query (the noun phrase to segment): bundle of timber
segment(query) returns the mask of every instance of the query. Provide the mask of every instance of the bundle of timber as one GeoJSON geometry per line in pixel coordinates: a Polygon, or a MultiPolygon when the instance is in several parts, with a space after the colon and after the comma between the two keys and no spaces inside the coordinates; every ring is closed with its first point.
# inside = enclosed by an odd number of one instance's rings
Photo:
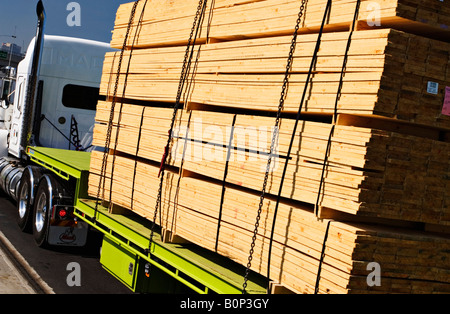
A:
{"type": "MultiPolygon", "coordinates": [[[[427,138],[374,129],[342,125],[337,125],[331,137],[332,125],[318,122],[301,121],[294,142],[281,196],[312,204],[317,201],[317,194],[322,193],[317,205],[359,216],[369,216],[444,225],[450,225],[450,215],[448,191],[450,184],[448,173],[450,165],[450,143],[427,138]],[[322,169],[329,139],[331,143],[328,161],[324,173],[322,169]],[[318,187],[323,178],[323,188],[318,187]]],[[[257,190],[262,188],[273,131],[275,118],[202,111],[178,114],[173,134],[172,148],[168,164],[223,181],[226,172],[225,182],[257,190]]],[[[174,110],[168,108],[146,107],[123,104],[119,133],[116,125],[112,130],[112,137],[119,139],[112,149],[159,163],[167,140],[167,133],[174,110]],[[139,136],[146,139],[138,143],[139,136]]],[[[267,192],[277,195],[279,188],[294,121],[283,118],[280,126],[278,139],[267,192]]],[[[111,108],[110,103],[104,102],[99,104],[97,114],[98,124],[95,129],[94,144],[100,146],[105,142],[107,128],[106,124],[111,108]]],[[[118,121],[120,107],[117,107],[115,116],[118,121]]]]}
{"type": "MultiPolygon", "coordinates": [[[[293,33],[301,1],[291,0],[215,0],[208,2],[206,21],[203,25],[199,41],[204,42],[209,38],[223,40],[288,35],[293,33]]],[[[450,8],[447,0],[361,0],[358,17],[359,27],[388,27],[428,36],[450,42],[450,8]]],[[[138,32],[134,47],[151,47],[163,45],[181,45],[186,44],[198,5],[198,0],[177,1],[173,0],[150,0],[146,5],[143,21],[139,26],[136,20],[131,29],[132,38],[138,32]]],[[[325,31],[338,31],[347,30],[353,19],[358,0],[334,0],[332,4],[325,31]]],[[[327,0],[306,1],[304,19],[301,26],[301,32],[313,32],[319,29],[322,21],[327,0]]],[[[111,45],[116,48],[122,48],[132,7],[131,3],[121,5],[118,11],[111,45]]],[[[137,8],[137,12],[141,12],[144,5],[144,0],[137,8]]],[[[134,40],[130,38],[127,44],[131,45],[134,40]]]]}
{"type": "MultiPolygon", "coordinates": [[[[109,156],[107,166],[104,173],[102,175],[102,168],[103,154],[98,152],[93,152],[91,158],[91,162],[88,194],[97,197],[99,185],[101,188],[101,199],[106,200],[112,205],[122,210],[129,209],[146,218],[153,222],[153,211],[152,206],[156,205],[156,198],[159,185],[159,181],[158,177],[159,169],[156,165],[148,162],[138,161],[136,158],[132,159],[116,155],[109,156]]],[[[172,211],[167,208],[170,200],[176,199],[176,188],[179,176],[175,171],[167,171],[165,182],[163,188],[161,212],[166,214],[172,214],[172,211]]],[[[165,226],[172,220],[172,217],[160,216],[165,218],[165,222],[157,221],[158,225],[165,226]]],[[[112,212],[117,209],[111,209],[112,212]]]]}
{"type": "MultiPolygon", "coordinates": [[[[380,115],[436,127],[450,128],[450,116],[443,114],[443,105],[450,94],[445,87],[450,85],[450,44],[394,30],[393,29],[360,31],[353,33],[348,49],[349,32],[330,33],[324,34],[311,81],[308,86],[303,112],[317,114],[333,114],[336,108],[338,113],[380,115]],[[344,58],[346,58],[345,73],[342,86],[340,82],[344,58]],[[339,89],[341,95],[336,103],[336,96],[339,89]]],[[[184,101],[232,108],[271,111],[277,111],[286,65],[286,58],[291,42],[291,36],[286,36],[200,45],[195,51],[195,71],[190,78],[184,101]]],[[[122,67],[118,90],[122,90],[126,78],[127,87],[123,97],[140,100],[174,102],[177,90],[186,47],[180,46],[137,50],[125,53],[124,62],[131,62],[129,67],[122,67]]],[[[287,95],[284,104],[283,113],[297,112],[307,78],[318,35],[308,34],[299,37],[293,60],[287,95]]],[[[111,96],[110,82],[117,74],[119,52],[107,53],[101,86],[101,93],[111,96]]]]}
{"type": "Polygon", "coordinates": [[[89,195],[111,203],[111,210],[121,206],[153,221],[159,192],[161,161],[170,133],[170,141],[156,222],[167,235],[175,235],[247,266],[254,231],[256,235],[251,269],[297,293],[450,293],[450,205],[450,8],[447,0],[339,0],[333,1],[323,36],[317,34],[324,15],[327,0],[307,0],[291,65],[286,78],[286,62],[292,42],[292,34],[301,2],[290,0],[208,0],[200,34],[192,51],[192,61],[181,97],[181,108],[174,112],[190,31],[200,1],[149,0],[138,2],[128,38],[122,48],[133,3],[120,5],[111,44],[124,50],[106,54],[100,91],[108,99],[98,103],[93,145],[107,148],[106,153],[92,152],[89,195]],[[368,275],[374,265],[379,266],[381,286],[369,284],[368,275]],[[275,122],[285,79],[288,83],[278,128],[275,122]],[[305,99],[295,135],[293,131],[302,95],[305,99]],[[348,32],[359,4],[357,30],[348,32]],[[261,198],[269,156],[271,160],[267,185],[261,198]],[[309,72],[318,41],[320,43],[313,69],[309,72]],[[259,221],[256,225],[259,201],[263,200],[259,221]],[[274,133],[276,137],[274,152],[270,155],[274,133]]]}
{"type": "MultiPolygon", "coordinates": [[[[251,269],[266,276],[268,265],[268,247],[272,246],[270,269],[270,278],[297,293],[314,293],[317,284],[319,293],[450,293],[450,273],[448,267],[450,238],[406,229],[324,220],[317,220],[310,208],[299,203],[285,202],[280,203],[272,244],[270,239],[275,203],[272,198],[266,198],[262,209],[261,224],[258,230],[251,269]],[[372,269],[374,260],[378,263],[380,277],[374,277],[368,281],[368,275],[377,268],[372,269]],[[321,262],[322,249],[325,254],[321,262]]],[[[257,193],[231,185],[223,185],[188,173],[181,177],[170,170],[164,187],[162,206],[157,222],[167,230],[192,242],[219,253],[243,265],[247,264],[249,245],[252,238],[259,198],[257,193]]],[[[131,209],[152,220],[158,187],[156,176],[159,170],[158,165],[124,156],[110,156],[109,165],[115,164],[114,175],[109,167],[106,173],[105,192],[109,193],[111,187],[113,191],[111,202],[131,209]],[[129,177],[129,173],[134,173],[138,174],[133,181],[129,177]],[[136,200],[130,199],[134,188],[136,200]],[[111,186],[111,176],[115,179],[111,186]]],[[[103,154],[96,152],[92,154],[92,173],[89,184],[90,193],[96,194],[103,154]]]]}

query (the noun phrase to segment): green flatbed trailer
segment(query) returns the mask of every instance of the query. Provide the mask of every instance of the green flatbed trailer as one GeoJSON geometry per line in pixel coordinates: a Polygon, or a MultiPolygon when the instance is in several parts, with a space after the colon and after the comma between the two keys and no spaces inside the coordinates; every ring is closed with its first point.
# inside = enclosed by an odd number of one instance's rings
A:
{"type": "MultiPolygon", "coordinates": [[[[74,214],[76,218],[87,223],[94,230],[103,233],[103,241],[100,262],[104,268],[134,292],[145,293],[177,293],[196,292],[202,294],[241,294],[244,281],[245,268],[229,259],[202,248],[194,244],[178,244],[162,242],[159,232],[155,232],[152,243],[149,250],[151,227],[151,222],[146,219],[131,212],[127,215],[110,213],[99,201],[88,197],[87,191],[90,162],[90,153],[39,147],[29,147],[27,153],[31,161],[49,170],[63,180],[71,180],[74,187],[74,214]],[[96,201],[99,203],[96,211],[96,201]]],[[[247,283],[246,292],[252,294],[265,294],[267,282],[264,277],[252,272],[247,283]]]]}

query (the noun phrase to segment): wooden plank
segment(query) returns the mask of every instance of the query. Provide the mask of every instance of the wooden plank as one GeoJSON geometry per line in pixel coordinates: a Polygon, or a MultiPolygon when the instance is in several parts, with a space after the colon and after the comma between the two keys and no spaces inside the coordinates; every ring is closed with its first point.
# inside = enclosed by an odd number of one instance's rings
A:
{"type": "MultiPolygon", "coordinates": [[[[215,2],[211,11],[208,2],[207,15],[211,14],[203,23],[199,40],[204,42],[209,38],[220,40],[230,40],[238,38],[243,38],[292,34],[299,9],[299,4],[295,1],[266,0],[268,1],[235,1],[225,6],[215,2]]],[[[443,40],[449,40],[448,27],[450,25],[448,7],[445,3],[429,0],[423,5],[424,1],[415,0],[411,1],[389,1],[376,0],[372,1],[362,1],[359,15],[360,27],[390,27],[439,38],[443,40]]],[[[135,43],[135,47],[145,47],[163,45],[182,45],[186,43],[191,29],[198,3],[197,1],[186,1],[182,3],[174,1],[166,2],[153,0],[146,8],[142,25],[138,29],[135,22],[131,30],[130,44],[135,33],[139,30],[139,35],[135,43]]],[[[338,0],[333,3],[325,31],[347,30],[353,19],[356,1],[338,0]]],[[[304,16],[301,25],[301,32],[317,31],[322,21],[327,0],[319,0],[307,4],[304,16]]],[[[131,4],[125,4],[120,6],[118,10],[111,45],[116,48],[122,48],[125,29],[129,19],[131,8],[131,4]]],[[[137,12],[142,12],[142,4],[137,7],[137,12]]]]}
{"type": "MultiPolygon", "coordinates": [[[[450,245],[449,238],[405,229],[362,224],[331,221],[320,280],[320,291],[324,293],[347,293],[352,289],[368,289],[367,285],[361,286],[360,279],[368,275],[367,264],[373,260],[381,264],[383,284],[379,291],[391,292],[396,289],[404,288],[406,284],[395,286],[383,280],[402,280],[407,277],[407,284],[425,280],[437,291],[445,290],[450,281],[450,273],[446,271],[450,245]]],[[[182,177],[179,186],[172,181],[163,191],[178,191],[163,194],[163,223],[170,234],[178,236],[211,250],[215,250],[216,238],[218,242],[217,252],[242,264],[246,265],[256,214],[255,207],[259,199],[258,194],[227,185],[218,239],[217,234],[221,188],[220,184],[193,177],[182,177]]],[[[296,203],[283,203],[279,209],[274,237],[271,270],[272,278],[297,293],[313,293],[326,228],[328,221],[317,220],[309,208],[296,203]]],[[[264,202],[261,222],[256,243],[252,269],[262,274],[267,272],[266,263],[274,205],[273,199],[267,198],[264,202]]],[[[144,164],[138,168],[147,170],[147,175],[140,175],[136,188],[145,213],[137,212],[145,217],[151,216],[153,211],[151,207],[152,194],[156,192],[156,187],[148,181],[156,180],[157,167],[144,164]]],[[[133,167],[134,161],[117,155],[115,170],[116,180],[114,198],[119,199],[131,194],[121,192],[120,186],[129,186],[130,167],[133,167]]],[[[90,187],[95,188],[98,184],[98,177],[95,172],[101,162],[101,154],[93,153],[93,172],[90,178],[90,187]]]]}
{"type": "MultiPolygon", "coordinates": [[[[450,85],[449,76],[450,44],[388,29],[360,31],[354,33],[348,54],[346,72],[337,106],[338,113],[369,115],[380,115],[425,125],[449,129],[450,117],[441,114],[445,95],[445,86],[450,85]],[[436,95],[429,92],[428,87],[429,81],[439,85],[436,95]]],[[[199,47],[186,89],[182,99],[185,103],[198,103],[229,108],[237,110],[244,109],[268,111],[277,111],[290,43],[290,37],[274,37],[203,45],[199,47]]],[[[184,52],[183,47],[169,47],[138,50],[133,52],[127,79],[127,91],[119,97],[152,101],[175,102],[184,52]]],[[[330,114],[334,112],[348,36],[348,32],[324,34],[320,52],[303,107],[303,113],[330,114]]],[[[299,48],[295,52],[289,88],[282,110],[286,113],[296,113],[302,96],[317,35],[300,36],[299,48]]],[[[107,54],[100,92],[111,97],[110,81],[116,77],[117,53],[107,54]]],[[[123,86],[126,77],[123,72],[118,83],[123,86]]],[[[130,58],[130,51],[124,55],[127,63],[130,58]]]]}
{"type": "MultiPolygon", "coordinates": [[[[277,194],[293,128],[294,119],[306,78],[326,0],[308,2],[290,75],[290,82],[266,193],[261,209],[251,269],[265,276],[267,272],[268,248],[272,244],[271,280],[296,293],[313,293],[320,267],[319,293],[450,293],[448,228],[450,221],[448,169],[450,164],[449,117],[441,114],[446,86],[450,86],[450,51],[448,30],[440,28],[450,25],[450,7],[442,1],[397,0],[363,1],[357,24],[357,31],[353,33],[340,97],[337,106],[338,119],[332,135],[329,117],[334,113],[337,89],[356,0],[334,0],[303,111],[305,117],[322,122],[300,121],[287,171],[273,235],[270,241],[277,194]],[[381,266],[381,286],[369,287],[366,282],[371,261],[381,266]],[[374,4],[379,4],[380,29],[369,26],[374,4]],[[321,192],[319,187],[329,137],[330,149],[321,192]],[[437,95],[427,89],[430,81],[438,84],[437,95]],[[313,213],[317,199],[320,210],[318,218],[313,213]]],[[[298,12],[298,2],[271,0],[216,0],[209,25],[203,25],[188,82],[181,101],[187,110],[179,110],[175,120],[160,208],[155,220],[169,240],[184,239],[246,266],[255,226],[263,178],[275,122],[272,113],[277,110],[293,26],[298,12]]],[[[126,93],[117,95],[122,101],[113,115],[111,150],[104,179],[99,177],[103,155],[97,151],[92,154],[88,193],[95,198],[101,186],[100,198],[105,202],[131,210],[153,221],[159,184],[159,164],[167,141],[187,38],[198,2],[152,0],[144,13],[143,25],[131,29],[130,41],[139,30],[135,49],[124,53],[124,62],[130,64],[130,73],[120,73],[119,91],[127,81],[126,93]],[[147,106],[125,104],[128,99],[147,106]]],[[[101,147],[105,142],[111,106],[110,102],[99,102],[93,144],[101,147]]],[[[116,75],[118,52],[106,54],[101,86],[102,93],[111,99],[111,85],[116,75]]],[[[132,3],[120,6],[111,45],[121,47],[132,3]]]]}
{"type": "MultiPolygon", "coordinates": [[[[340,211],[357,215],[445,225],[450,223],[444,195],[448,189],[448,179],[442,174],[447,172],[450,157],[439,152],[449,151],[449,143],[436,141],[434,130],[424,138],[395,132],[343,125],[337,125],[332,137],[328,161],[324,174],[324,178],[319,205],[340,211]]],[[[200,111],[185,112],[181,111],[176,125],[167,164],[222,181],[227,166],[228,172],[225,180],[229,183],[259,191],[262,187],[272,135],[274,118],[200,111]],[[229,144],[234,120],[233,141],[229,144]]],[[[282,193],[283,197],[309,203],[315,205],[317,201],[331,125],[317,122],[300,121],[286,174],[282,193]]],[[[170,109],[158,108],[148,108],[148,114],[144,119],[141,135],[144,140],[137,146],[141,117],[131,112],[139,113],[143,110],[131,105],[124,105],[124,112],[116,149],[121,152],[133,155],[159,163],[167,141],[168,115],[170,109]]],[[[266,192],[277,196],[290,140],[294,120],[282,119],[278,140],[266,192]]],[[[106,125],[97,125],[94,134],[94,144],[101,145],[105,142],[106,125]]],[[[112,142],[115,143],[117,126],[112,128],[112,142]]],[[[356,120],[347,118],[345,124],[356,120]]],[[[365,123],[363,118],[359,123],[365,123]]]]}

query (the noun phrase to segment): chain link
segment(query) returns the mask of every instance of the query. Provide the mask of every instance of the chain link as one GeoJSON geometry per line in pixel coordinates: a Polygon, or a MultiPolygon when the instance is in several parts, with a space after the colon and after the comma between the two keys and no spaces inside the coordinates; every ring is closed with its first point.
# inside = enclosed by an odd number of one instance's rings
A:
{"type": "Polygon", "coordinates": [[[160,166],[160,180],[158,192],[150,235],[149,252],[151,252],[151,246],[153,242],[154,230],[158,213],[161,206],[162,194],[165,172],[166,161],[169,154],[172,137],[173,129],[175,125],[176,118],[184,88],[185,83],[189,72],[195,44],[201,24],[201,18],[204,14],[207,2],[207,0],[199,0],[197,10],[191,30],[187,46],[184,57],[179,84],[177,92],[176,102],[174,108],[170,129],[168,133],[168,137],[167,144],[164,150],[164,154],[160,166]]]}
{"type": "Polygon", "coordinates": [[[256,243],[259,225],[266,192],[273,154],[278,136],[281,116],[284,105],[289,79],[289,75],[292,67],[293,59],[297,41],[298,33],[304,13],[307,0],[302,0],[292,39],[289,53],[286,68],[279,105],[276,117],[276,121],[271,143],[270,151],[269,155],[261,194],[253,236],[246,270],[244,278],[243,290],[242,293],[245,293],[248,285],[248,281],[253,258],[254,250],[256,243]]]}
{"type": "MultiPolygon", "coordinates": [[[[127,44],[131,28],[134,21],[136,11],[139,0],[134,2],[130,16],[122,48],[120,52],[118,63],[118,68],[114,87],[110,115],[109,117],[105,143],[105,151],[103,155],[99,186],[98,187],[97,195],[97,199],[100,199],[100,194],[103,189],[102,199],[104,197],[104,187],[106,180],[106,173],[107,161],[109,154],[109,150],[111,141],[112,127],[114,118],[117,95],[120,78],[120,73],[121,71],[124,53],[126,49],[127,44]]],[[[98,209],[98,201],[96,202],[95,213],[96,213],[94,219],[96,218],[98,209]]]]}

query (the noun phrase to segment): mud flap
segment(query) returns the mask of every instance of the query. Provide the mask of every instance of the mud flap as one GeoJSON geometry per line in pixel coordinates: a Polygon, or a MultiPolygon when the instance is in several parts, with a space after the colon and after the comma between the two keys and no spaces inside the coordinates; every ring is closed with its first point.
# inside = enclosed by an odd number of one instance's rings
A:
{"type": "Polygon", "coordinates": [[[61,246],[67,246],[80,247],[85,245],[87,241],[88,229],[87,223],[83,222],[79,222],[71,226],[50,226],[48,233],[48,242],[50,245],[61,246]]]}

